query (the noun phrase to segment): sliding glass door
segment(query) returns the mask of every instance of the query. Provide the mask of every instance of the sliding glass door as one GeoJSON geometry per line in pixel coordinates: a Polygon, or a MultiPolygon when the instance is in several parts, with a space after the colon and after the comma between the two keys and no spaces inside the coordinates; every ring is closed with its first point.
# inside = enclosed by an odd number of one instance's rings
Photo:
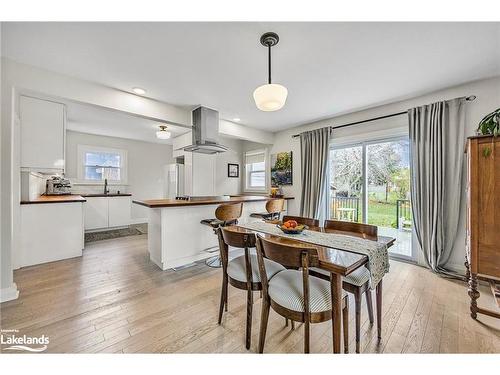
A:
{"type": "Polygon", "coordinates": [[[348,147],[330,149],[330,218],[340,220],[347,221],[362,222],[363,173],[363,147],[358,145],[348,147]]]}
{"type": "Polygon", "coordinates": [[[414,260],[411,243],[411,233],[412,229],[410,195],[409,142],[407,137],[380,140],[332,148],[330,152],[330,195],[329,216],[333,219],[371,224],[378,226],[378,234],[396,238],[396,244],[390,248],[390,254],[395,257],[414,260]]]}

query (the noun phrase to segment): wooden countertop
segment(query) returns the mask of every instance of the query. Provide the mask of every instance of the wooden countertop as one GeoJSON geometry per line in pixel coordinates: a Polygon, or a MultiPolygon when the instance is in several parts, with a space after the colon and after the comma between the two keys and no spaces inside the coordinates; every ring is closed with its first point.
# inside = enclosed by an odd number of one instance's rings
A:
{"type": "Polygon", "coordinates": [[[128,193],[119,193],[121,194],[114,193],[110,193],[106,194],[102,193],[96,193],[92,194],[81,194],[82,197],[113,197],[128,196],[132,196],[132,194],[128,193]]]}
{"type": "MultiPolygon", "coordinates": [[[[208,199],[187,201],[187,200],[164,199],[144,200],[133,200],[133,203],[151,208],[174,207],[187,206],[206,205],[210,205],[228,203],[240,203],[251,202],[266,201],[280,198],[274,198],[267,196],[257,196],[243,195],[241,196],[227,196],[227,198],[210,197],[206,198],[208,199]]],[[[294,199],[294,197],[283,197],[283,199],[289,200],[294,199]]]]}
{"type": "Polygon", "coordinates": [[[26,201],[21,201],[20,204],[30,204],[53,203],[72,203],[77,202],[81,203],[86,202],[86,199],[80,195],[59,195],[51,196],[41,195],[34,200],[26,201]]]}

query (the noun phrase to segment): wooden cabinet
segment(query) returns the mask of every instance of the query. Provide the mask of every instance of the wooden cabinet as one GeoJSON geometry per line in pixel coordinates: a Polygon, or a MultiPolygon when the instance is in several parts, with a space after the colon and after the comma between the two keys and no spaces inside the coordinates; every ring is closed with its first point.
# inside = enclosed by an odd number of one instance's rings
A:
{"type": "Polygon", "coordinates": [[[466,264],[469,281],[469,295],[471,299],[471,317],[476,318],[478,312],[492,316],[500,317],[500,313],[477,307],[479,295],[477,288],[478,277],[488,281],[494,294],[497,289],[497,282],[500,283],[500,137],[486,136],[469,137],[467,150],[468,156],[468,207],[466,264]]]}
{"type": "Polygon", "coordinates": [[[21,144],[21,167],[39,171],[64,171],[65,163],[65,107],[63,104],[21,95],[19,104],[21,144]]]}
{"type": "Polygon", "coordinates": [[[85,223],[84,227],[86,231],[90,231],[95,230],[126,226],[130,225],[131,217],[131,196],[114,196],[106,197],[85,197],[87,201],[84,207],[85,207],[84,213],[85,223]]]}

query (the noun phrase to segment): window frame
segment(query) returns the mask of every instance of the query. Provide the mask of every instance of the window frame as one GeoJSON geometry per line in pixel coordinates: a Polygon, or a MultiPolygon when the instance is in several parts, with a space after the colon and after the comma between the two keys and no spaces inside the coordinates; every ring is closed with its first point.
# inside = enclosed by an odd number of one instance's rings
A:
{"type": "Polygon", "coordinates": [[[104,180],[100,180],[86,179],[85,176],[85,155],[87,152],[106,153],[112,153],[120,155],[120,167],[116,167],[120,169],[120,180],[110,180],[107,182],[111,185],[120,185],[127,184],[128,172],[127,154],[127,150],[107,147],[84,145],[77,145],[78,152],[78,156],[77,177],[79,181],[86,183],[92,183],[99,184],[104,182],[104,180]]]}
{"type": "Polygon", "coordinates": [[[268,149],[259,149],[257,150],[252,150],[244,152],[244,167],[245,175],[244,190],[246,192],[257,192],[262,193],[268,191],[268,179],[269,175],[268,170],[268,149]],[[264,159],[264,169],[256,171],[247,171],[247,157],[249,156],[258,155],[263,153],[264,159]],[[250,180],[249,175],[256,172],[259,173],[264,172],[264,182],[265,182],[263,187],[257,187],[249,186],[250,180]]]}

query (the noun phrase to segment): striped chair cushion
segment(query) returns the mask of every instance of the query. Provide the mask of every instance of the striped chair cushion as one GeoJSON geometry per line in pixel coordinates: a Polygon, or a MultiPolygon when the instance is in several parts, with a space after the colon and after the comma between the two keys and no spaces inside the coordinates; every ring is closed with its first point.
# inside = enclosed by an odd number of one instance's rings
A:
{"type": "MultiPolygon", "coordinates": [[[[235,258],[229,261],[227,271],[229,277],[238,281],[246,282],[245,256],[243,255],[235,258]]],[[[272,277],[277,273],[285,269],[282,265],[268,259],[264,259],[265,266],[268,279],[272,277]]],[[[261,282],[258,266],[257,254],[250,254],[250,260],[252,268],[252,278],[253,282],[261,282]]]]}
{"type": "MultiPolygon", "coordinates": [[[[370,273],[368,269],[364,266],[359,268],[347,276],[345,276],[342,280],[356,286],[361,286],[370,280],[370,273]]],[[[311,270],[313,270],[317,272],[325,275],[329,275],[329,272],[322,269],[316,268],[311,268],[311,270]]]]}
{"type": "MultiPolygon", "coordinates": [[[[302,271],[292,270],[286,270],[278,273],[269,281],[269,295],[271,299],[281,306],[294,311],[303,312],[304,310],[303,281],[302,271]]],[[[309,298],[310,308],[310,312],[319,312],[331,310],[331,290],[329,282],[310,275],[309,280],[309,290],[310,294],[309,298]]],[[[347,294],[343,291],[343,297],[347,294]]]]}

